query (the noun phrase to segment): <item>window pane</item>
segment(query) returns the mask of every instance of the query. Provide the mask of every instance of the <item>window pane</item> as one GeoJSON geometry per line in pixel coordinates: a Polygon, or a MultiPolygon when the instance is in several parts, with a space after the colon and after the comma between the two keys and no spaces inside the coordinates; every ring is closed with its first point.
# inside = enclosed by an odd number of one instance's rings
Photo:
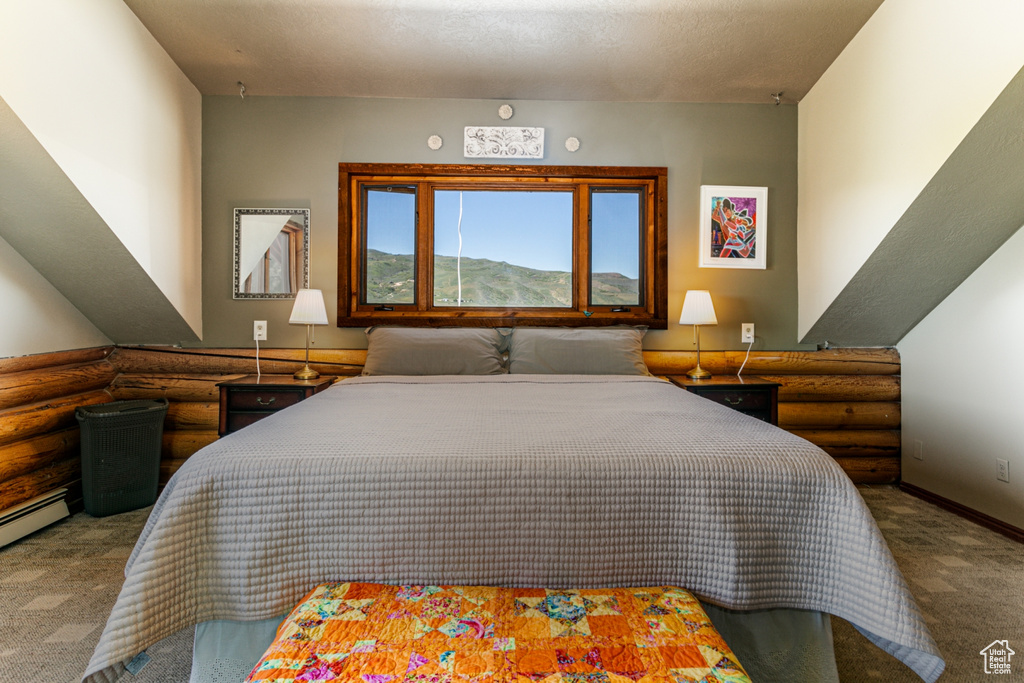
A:
{"type": "Polygon", "coordinates": [[[641,264],[642,206],[643,190],[638,188],[622,190],[594,190],[591,194],[591,267],[590,304],[595,305],[626,306],[642,304],[640,280],[641,264]]]}
{"type": "Polygon", "coordinates": [[[364,289],[365,303],[376,304],[415,304],[415,246],[416,196],[414,187],[389,186],[364,188],[366,259],[364,289]]]}
{"type": "Polygon", "coordinates": [[[573,195],[571,191],[509,191],[436,190],[434,194],[434,306],[490,307],[572,307],[573,195]]]}

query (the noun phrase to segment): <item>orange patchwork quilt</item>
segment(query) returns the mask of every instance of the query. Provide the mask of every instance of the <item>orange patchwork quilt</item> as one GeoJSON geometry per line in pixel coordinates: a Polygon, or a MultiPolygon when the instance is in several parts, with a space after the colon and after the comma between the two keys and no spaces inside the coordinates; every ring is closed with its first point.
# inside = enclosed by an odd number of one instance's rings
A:
{"type": "Polygon", "coordinates": [[[562,590],[451,586],[396,586],[360,583],[321,584],[306,596],[279,627],[276,639],[246,680],[251,681],[349,681],[353,683],[613,683],[681,683],[685,681],[750,683],[746,674],[693,596],[677,587],[562,590]]]}

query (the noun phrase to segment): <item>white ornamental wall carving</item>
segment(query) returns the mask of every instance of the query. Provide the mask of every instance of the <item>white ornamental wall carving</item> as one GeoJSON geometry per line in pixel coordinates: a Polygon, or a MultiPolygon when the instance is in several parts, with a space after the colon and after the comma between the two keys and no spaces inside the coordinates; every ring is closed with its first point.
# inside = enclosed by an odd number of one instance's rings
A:
{"type": "Polygon", "coordinates": [[[505,127],[483,126],[466,126],[465,130],[464,143],[464,157],[469,158],[525,158],[542,159],[544,150],[544,127],[505,127]]]}

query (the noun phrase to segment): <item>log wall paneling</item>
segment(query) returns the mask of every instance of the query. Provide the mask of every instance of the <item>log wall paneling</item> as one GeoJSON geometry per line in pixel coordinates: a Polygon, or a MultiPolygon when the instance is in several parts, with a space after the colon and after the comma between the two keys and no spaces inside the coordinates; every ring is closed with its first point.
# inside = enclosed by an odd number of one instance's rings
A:
{"type": "MultiPolygon", "coordinates": [[[[139,374],[216,374],[242,376],[256,373],[257,368],[254,349],[181,349],[166,347],[122,347],[117,349],[112,359],[120,372],[139,374]]],[[[332,376],[354,376],[360,374],[365,363],[366,350],[320,349],[310,349],[310,366],[322,374],[332,376]]],[[[305,365],[305,349],[261,349],[259,366],[262,374],[293,374],[305,365]]]]}
{"type": "Polygon", "coordinates": [[[160,481],[161,489],[185,462],[187,458],[180,458],[162,457],[160,464],[160,481]]]}
{"type": "Polygon", "coordinates": [[[901,465],[899,456],[878,458],[864,457],[852,457],[834,456],[834,458],[854,483],[865,484],[889,484],[900,480],[901,473],[901,465]]]}
{"type": "Polygon", "coordinates": [[[857,456],[899,456],[901,447],[900,430],[794,430],[790,432],[806,439],[835,457],[844,456],[852,457],[857,456]]]}
{"type": "Polygon", "coordinates": [[[110,390],[116,399],[121,400],[166,398],[170,402],[211,402],[219,400],[219,391],[216,385],[220,382],[242,376],[238,374],[157,374],[122,373],[111,383],[110,390]]]}
{"type": "Polygon", "coordinates": [[[50,466],[57,462],[75,457],[79,454],[80,430],[75,427],[19,441],[0,447],[0,482],[4,482],[50,466]]]}
{"type": "Polygon", "coordinates": [[[169,404],[164,426],[165,431],[217,431],[219,424],[219,402],[177,402],[169,404]]]}
{"type": "Polygon", "coordinates": [[[28,474],[3,482],[0,486],[0,510],[5,510],[38,496],[59,488],[69,489],[65,499],[70,509],[81,508],[82,503],[80,458],[77,453],[74,457],[54,463],[49,466],[38,469],[28,474]]]}
{"type": "MultiPolygon", "coordinates": [[[[900,361],[896,349],[832,349],[820,351],[768,352],[752,352],[743,370],[744,374],[764,377],[768,375],[898,375],[900,371],[900,361]]],[[[679,351],[644,351],[644,358],[651,373],[657,375],[678,374],[696,366],[696,353],[679,351]]],[[[730,351],[701,351],[701,366],[715,374],[735,374],[743,364],[746,352],[730,351]]]]}
{"type": "Polygon", "coordinates": [[[117,370],[107,359],[95,362],[36,369],[0,374],[0,410],[87,392],[106,389],[117,376],[117,370]]]}
{"type": "MultiPolygon", "coordinates": [[[[896,349],[829,349],[815,352],[771,352],[751,353],[744,370],[744,375],[755,375],[779,383],[779,426],[816,444],[833,457],[855,483],[892,483],[900,480],[900,362],[896,349]]],[[[659,352],[644,353],[648,366],[655,375],[681,374],[696,364],[696,352],[659,352]]],[[[701,353],[701,366],[716,374],[736,374],[746,356],[745,352],[706,352],[701,353]]]]}
{"type": "MultiPolygon", "coordinates": [[[[805,352],[753,352],[748,359],[743,373],[779,382],[779,426],[810,440],[834,457],[856,483],[898,482],[900,449],[900,360],[895,349],[831,349],[805,352]]],[[[255,372],[255,349],[179,349],[167,347],[120,347],[110,358],[121,373],[110,388],[116,398],[168,398],[171,402],[165,427],[161,480],[166,480],[192,453],[206,443],[216,429],[217,382],[255,372]]],[[[310,353],[310,365],[326,376],[358,376],[365,362],[366,350],[313,349],[310,353]]],[[[695,351],[647,351],[643,355],[653,375],[682,374],[696,363],[695,351]]],[[[267,374],[290,374],[303,366],[304,349],[272,349],[260,351],[260,369],[267,374]]],[[[717,374],[735,374],[744,362],[745,352],[703,351],[702,365],[717,374]]]]}
{"type": "MultiPolygon", "coordinates": [[[[145,399],[166,398],[170,403],[165,421],[161,460],[161,484],[165,483],[191,455],[218,438],[217,430],[219,419],[219,382],[256,373],[255,349],[182,349],[167,347],[119,347],[110,358],[120,373],[109,388],[116,399],[145,399]]],[[[354,376],[360,374],[365,363],[366,350],[312,349],[310,353],[310,366],[325,376],[354,376]]],[[[260,353],[260,369],[263,374],[292,374],[305,365],[305,349],[263,349],[260,353]]]]}
{"type": "MultiPolygon", "coordinates": [[[[218,382],[256,373],[255,349],[182,349],[166,347],[119,347],[110,358],[120,372],[110,389],[116,399],[140,399],[167,398],[170,403],[164,426],[160,480],[163,485],[191,455],[218,438],[219,404],[218,382]]],[[[309,365],[325,376],[354,376],[361,373],[366,357],[366,350],[311,349],[309,365]]],[[[260,353],[260,369],[263,374],[292,374],[305,365],[305,349],[263,349],[260,353]]]]}
{"type": "Polygon", "coordinates": [[[900,404],[893,402],[797,402],[780,400],[779,411],[779,426],[786,430],[822,428],[855,428],[876,429],[882,427],[899,429],[901,418],[900,404]]]}
{"type": "Polygon", "coordinates": [[[900,401],[901,390],[900,377],[896,375],[777,375],[762,372],[759,376],[766,380],[778,382],[784,385],[779,388],[779,400],[784,402],[867,401],[896,402],[900,401]]]}
{"type": "Polygon", "coordinates": [[[114,400],[109,392],[102,390],[60,398],[47,402],[36,403],[0,411],[0,446],[6,444],[77,425],[75,411],[77,407],[109,402],[114,400]]]}
{"type": "Polygon", "coordinates": [[[8,358],[0,358],[0,376],[30,370],[88,363],[105,359],[115,350],[113,346],[99,347],[8,358]]]}
{"type": "MultiPolygon", "coordinates": [[[[167,398],[170,402],[162,447],[161,482],[165,482],[194,452],[215,440],[218,416],[218,382],[256,372],[255,349],[183,349],[168,347],[104,347],[0,360],[0,510],[62,486],[70,487],[69,504],[81,501],[78,426],[74,417],[76,407],[114,400],[167,398]]],[[[751,353],[743,372],[779,382],[780,426],[821,446],[857,481],[871,484],[899,480],[900,432],[900,367],[898,353],[891,349],[832,349],[823,351],[751,353]]],[[[312,349],[309,364],[325,376],[358,376],[365,362],[366,350],[312,349]]],[[[690,351],[647,351],[644,355],[652,374],[681,374],[695,364],[696,354],[690,351]]],[[[259,364],[266,374],[290,374],[303,366],[305,349],[262,349],[259,364]]],[[[744,361],[745,352],[702,352],[702,365],[717,374],[735,373],[744,361]]]]}
{"type": "Polygon", "coordinates": [[[109,359],[114,347],[100,347],[13,358],[0,359],[0,511],[60,488],[69,488],[66,503],[73,509],[81,503],[80,431],[75,416],[76,407],[112,401],[114,397],[106,390],[116,377],[117,370],[109,359]]]}
{"type": "Polygon", "coordinates": [[[218,433],[216,429],[211,431],[165,431],[162,438],[162,454],[161,461],[168,460],[179,460],[183,461],[202,448],[218,439],[218,433]]]}

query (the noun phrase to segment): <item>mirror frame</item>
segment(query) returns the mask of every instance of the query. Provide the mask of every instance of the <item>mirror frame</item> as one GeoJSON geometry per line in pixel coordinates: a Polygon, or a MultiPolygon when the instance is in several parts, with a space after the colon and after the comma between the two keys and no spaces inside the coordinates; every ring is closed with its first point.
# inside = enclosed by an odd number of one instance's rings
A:
{"type": "Polygon", "coordinates": [[[302,250],[300,288],[309,288],[309,224],[310,210],[306,208],[234,208],[233,281],[232,299],[293,299],[298,292],[284,293],[249,293],[241,291],[242,284],[248,275],[240,273],[241,235],[241,219],[245,216],[283,215],[292,216],[297,215],[302,216],[302,250]]]}

